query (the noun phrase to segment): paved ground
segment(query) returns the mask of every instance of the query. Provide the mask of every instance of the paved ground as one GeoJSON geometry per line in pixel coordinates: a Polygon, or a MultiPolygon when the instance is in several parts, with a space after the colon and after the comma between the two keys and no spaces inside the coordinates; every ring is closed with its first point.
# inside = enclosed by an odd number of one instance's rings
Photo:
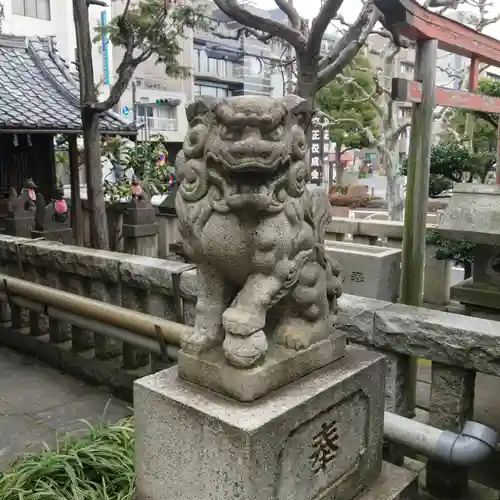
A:
{"type": "Polygon", "coordinates": [[[5,468],[12,459],[26,451],[34,450],[44,442],[55,443],[57,433],[80,432],[87,426],[81,419],[93,424],[104,421],[113,422],[132,412],[127,404],[113,397],[104,390],[92,387],[32,359],[0,346],[0,470],[5,468]]]}

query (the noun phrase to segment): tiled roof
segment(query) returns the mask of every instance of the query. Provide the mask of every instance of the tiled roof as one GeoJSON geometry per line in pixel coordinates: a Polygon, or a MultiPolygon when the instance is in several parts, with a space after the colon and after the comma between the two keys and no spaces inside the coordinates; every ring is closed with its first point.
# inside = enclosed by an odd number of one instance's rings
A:
{"type": "MultiPolygon", "coordinates": [[[[68,68],[59,55],[51,38],[23,37],[0,35],[0,130],[19,130],[62,131],[75,132],[81,130],[79,85],[70,74],[68,68]]],[[[136,129],[132,123],[113,112],[109,111],[101,115],[100,125],[102,133],[134,134],[136,129]]]]}

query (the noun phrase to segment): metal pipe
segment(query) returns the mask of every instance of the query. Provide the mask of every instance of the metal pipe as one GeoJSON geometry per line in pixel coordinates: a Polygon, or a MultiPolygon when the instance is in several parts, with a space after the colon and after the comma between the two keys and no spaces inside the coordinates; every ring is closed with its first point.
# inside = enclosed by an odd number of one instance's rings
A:
{"type": "Polygon", "coordinates": [[[460,434],[441,430],[398,415],[390,412],[385,412],[384,419],[384,435],[389,441],[407,446],[418,453],[439,462],[460,467],[469,468],[485,460],[490,454],[496,450],[499,438],[497,431],[477,422],[468,421],[460,434]]]}
{"type": "Polygon", "coordinates": [[[32,300],[46,307],[52,307],[87,318],[92,318],[96,321],[135,333],[139,335],[157,340],[162,337],[167,343],[176,346],[180,345],[181,336],[188,335],[192,332],[192,327],[164,319],[95,300],[22,280],[0,273],[0,291],[11,297],[17,296],[32,300]]]}
{"type": "MultiPolygon", "coordinates": [[[[46,306],[33,300],[11,295],[10,301],[16,306],[35,311],[46,315],[50,317],[93,332],[122,341],[126,343],[149,351],[156,354],[162,354],[162,350],[159,342],[137,334],[133,332],[110,325],[72,313],[67,312],[50,306],[46,306]]],[[[168,357],[173,360],[177,360],[178,347],[166,343],[165,349],[168,357]]],[[[8,301],[7,293],[0,291],[0,301],[8,301]]]]}

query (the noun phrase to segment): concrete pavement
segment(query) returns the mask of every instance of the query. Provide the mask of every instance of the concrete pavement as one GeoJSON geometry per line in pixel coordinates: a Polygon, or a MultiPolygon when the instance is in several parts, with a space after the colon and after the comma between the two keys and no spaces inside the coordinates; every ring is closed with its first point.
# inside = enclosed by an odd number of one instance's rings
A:
{"type": "Polygon", "coordinates": [[[92,387],[45,365],[33,359],[14,352],[4,347],[0,347],[0,470],[4,469],[16,457],[24,453],[39,450],[43,442],[54,444],[58,434],[83,432],[87,426],[82,420],[95,424],[102,422],[115,422],[132,412],[127,404],[113,397],[107,391],[92,387]]]}

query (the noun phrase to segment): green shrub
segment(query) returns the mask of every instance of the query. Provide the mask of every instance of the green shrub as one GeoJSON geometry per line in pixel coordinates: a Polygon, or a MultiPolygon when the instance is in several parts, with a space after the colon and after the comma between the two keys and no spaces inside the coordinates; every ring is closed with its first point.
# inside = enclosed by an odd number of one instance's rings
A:
{"type": "Polygon", "coordinates": [[[133,500],[135,495],[134,450],[133,418],[127,418],[114,425],[95,427],[89,426],[89,432],[82,436],[67,436],[59,440],[58,444],[53,447],[45,446],[41,453],[25,455],[14,462],[10,469],[0,476],[0,499],[5,500],[133,500]]]}

